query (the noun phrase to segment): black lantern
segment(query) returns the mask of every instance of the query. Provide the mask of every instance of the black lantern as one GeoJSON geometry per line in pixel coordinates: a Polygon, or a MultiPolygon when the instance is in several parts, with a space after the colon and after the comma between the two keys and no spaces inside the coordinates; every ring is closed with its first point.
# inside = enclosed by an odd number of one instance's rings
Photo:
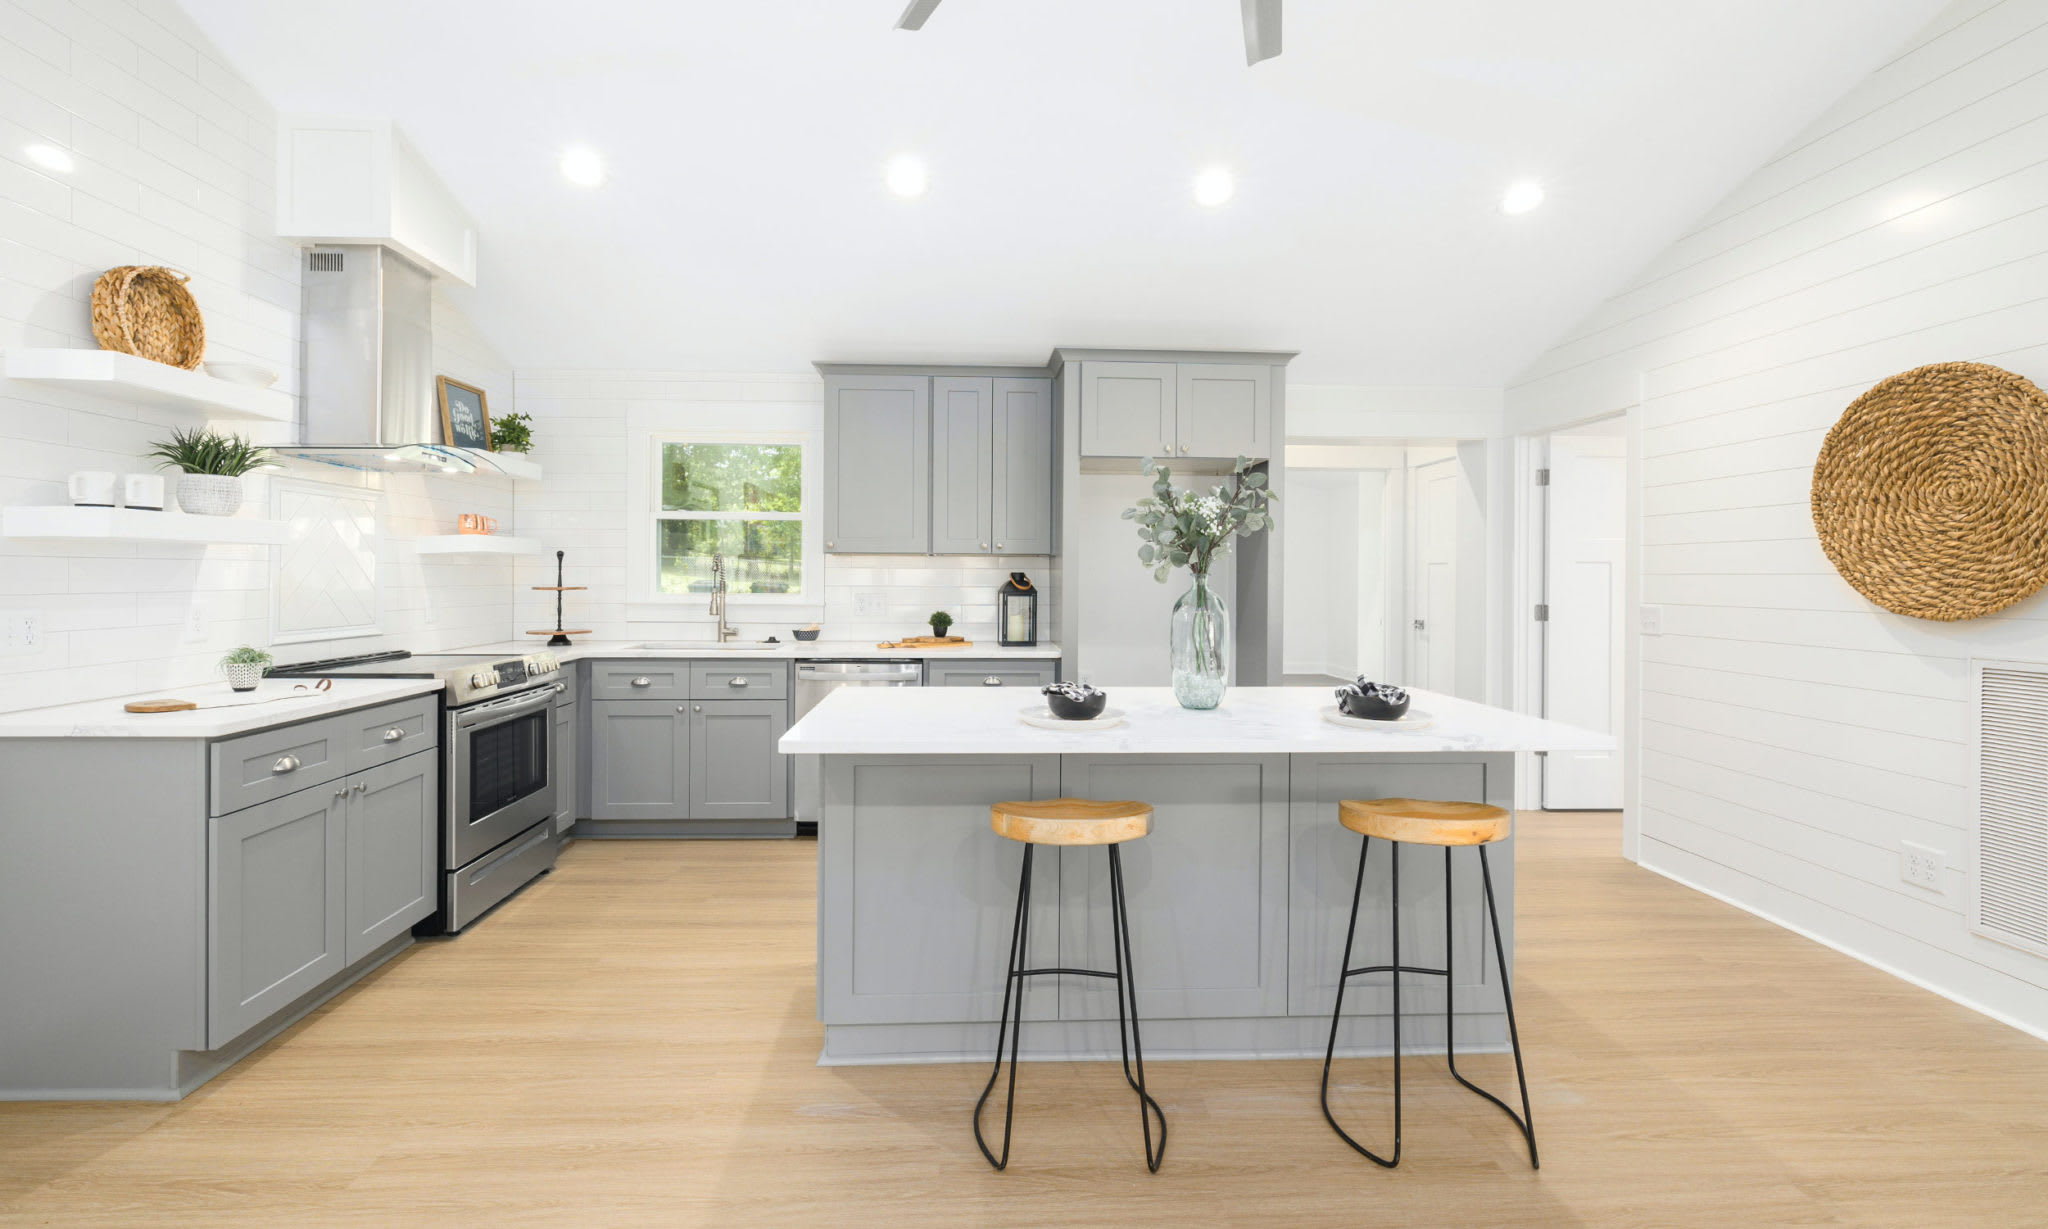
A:
{"type": "Polygon", "coordinates": [[[999,644],[1003,646],[1035,646],[1037,642],[1037,616],[1038,594],[1024,572],[1013,572],[998,592],[998,614],[999,644]]]}

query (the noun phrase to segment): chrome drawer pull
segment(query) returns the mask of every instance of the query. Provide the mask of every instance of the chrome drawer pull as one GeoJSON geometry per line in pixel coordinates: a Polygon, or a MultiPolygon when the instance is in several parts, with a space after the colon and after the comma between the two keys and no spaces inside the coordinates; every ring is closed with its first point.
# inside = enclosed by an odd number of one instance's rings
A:
{"type": "Polygon", "coordinates": [[[1000,677],[992,675],[984,678],[982,686],[999,686],[1003,685],[1003,681],[1000,677]]]}
{"type": "Polygon", "coordinates": [[[404,738],[405,732],[402,728],[394,727],[385,731],[382,737],[384,742],[389,743],[400,741],[404,738]]]}
{"type": "Polygon", "coordinates": [[[633,679],[630,685],[634,687],[648,687],[652,685],[652,680],[644,675],[633,679]]]}
{"type": "Polygon", "coordinates": [[[750,686],[750,682],[745,676],[733,676],[729,681],[728,686],[743,688],[750,686]]]}
{"type": "Polygon", "coordinates": [[[281,756],[274,764],[271,771],[275,774],[284,774],[296,771],[301,767],[301,762],[296,756],[290,755],[281,756]]]}

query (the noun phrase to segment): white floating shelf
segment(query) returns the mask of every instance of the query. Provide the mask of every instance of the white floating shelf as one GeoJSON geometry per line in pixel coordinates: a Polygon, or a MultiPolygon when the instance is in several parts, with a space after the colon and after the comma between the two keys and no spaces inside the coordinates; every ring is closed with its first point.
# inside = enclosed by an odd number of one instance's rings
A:
{"type": "Polygon", "coordinates": [[[285,521],[193,515],[175,511],[152,511],[123,508],[56,506],[16,506],[0,510],[0,537],[29,539],[89,539],[180,542],[211,544],[275,545],[285,543],[289,527],[285,521]]]}
{"type": "Polygon", "coordinates": [[[461,534],[428,536],[415,539],[414,543],[418,553],[424,555],[486,554],[510,555],[545,554],[542,543],[532,539],[501,535],[461,534]]]}
{"type": "Polygon", "coordinates": [[[505,451],[481,452],[474,450],[463,450],[476,458],[481,471],[487,472],[492,466],[504,475],[521,480],[539,480],[543,477],[541,465],[525,454],[505,451]]]}
{"type": "Polygon", "coordinates": [[[98,395],[158,407],[191,412],[206,418],[229,418],[285,423],[294,421],[294,397],[276,388],[256,388],[114,351],[71,348],[32,348],[8,351],[5,361],[5,374],[12,379],[59,383],[98,395]]]}

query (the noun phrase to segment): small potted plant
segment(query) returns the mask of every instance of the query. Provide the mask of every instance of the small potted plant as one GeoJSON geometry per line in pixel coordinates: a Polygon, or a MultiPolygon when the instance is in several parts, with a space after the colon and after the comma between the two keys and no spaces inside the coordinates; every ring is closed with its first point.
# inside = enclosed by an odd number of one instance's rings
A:
{"type": "Polygon", "coordinates": [[[243,499],[242,477],[255,469],[275,464],[265,449],[236,434],[223,435],[206,428],[174,429],[170,440],[158,442],[147,455],[161,459],[160,468],[175,468],[181,471],[175,490],[180,508],[188,514],[231,517],[239,508],[243,499]]]}
{"type": "Polygon", "coordinates": [[[948,630],[954,621],[951,615],[943,611],[933,612],[928,620],[934,637],[941,639],[947,638],[948,630]]]}
{"type": "Polygon", "coordinates": [[[233,691],[244,692],[255,690],[267,669],[274,662],[271,654],[244,644],[222,658],[219,665],[233,691]]]}
{"type": "Polygon", "coordinates": [[[532,448],[531,418],[523,413],[512,413],[492,419],[490,436],[492,449],[503,452],[507,451],[525,454],[532,448]]]}

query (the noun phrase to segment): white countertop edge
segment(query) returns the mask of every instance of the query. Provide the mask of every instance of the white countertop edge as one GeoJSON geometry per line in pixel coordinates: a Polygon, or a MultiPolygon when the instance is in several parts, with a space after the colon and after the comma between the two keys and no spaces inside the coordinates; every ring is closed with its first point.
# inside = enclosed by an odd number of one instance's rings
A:
{"type": "Polygon", "coordinates": [[[1056,643],[1026,647],[1008,647],[984,643],[958,648],[878,649],[875,641],[833,641],[799,642],[787,640],[774,645],[735,641],[722,648],[701,647],[670,649],[637,648],[640,642],[579,640],[567,647],[547,648],[541,636],[525,642],[500,642],[435,651],[440,653],[512,655],[546,651],[565,663],[581,660],[645,659],[650,660],[698,659],[715,660],[746,658],[806,660],[844,660],[851,659],[943,661],[948,658],[966,660],[1023,659],[1058,660],[1063,654],[1056,643]]]}
{"type": "MultiPolygon", "coordinates": [[[[93,737],[100,738],[213,739],[299,722],[442,690],[438,679],[392,679],[384,680],[336,680],[330,691],[312,693],[305,698],[279,698],[272,702],[225,708],[187,710],[153,715],[124,712],[127,701],[158,698],[183,698],[201,703],[235,695],[224,681],[162,688],[145,693],[0,714],[0,739],[93,737]]],[[[254,694],[258,696],[291,696],[299,680],[265,679],[254,694]]]]}

